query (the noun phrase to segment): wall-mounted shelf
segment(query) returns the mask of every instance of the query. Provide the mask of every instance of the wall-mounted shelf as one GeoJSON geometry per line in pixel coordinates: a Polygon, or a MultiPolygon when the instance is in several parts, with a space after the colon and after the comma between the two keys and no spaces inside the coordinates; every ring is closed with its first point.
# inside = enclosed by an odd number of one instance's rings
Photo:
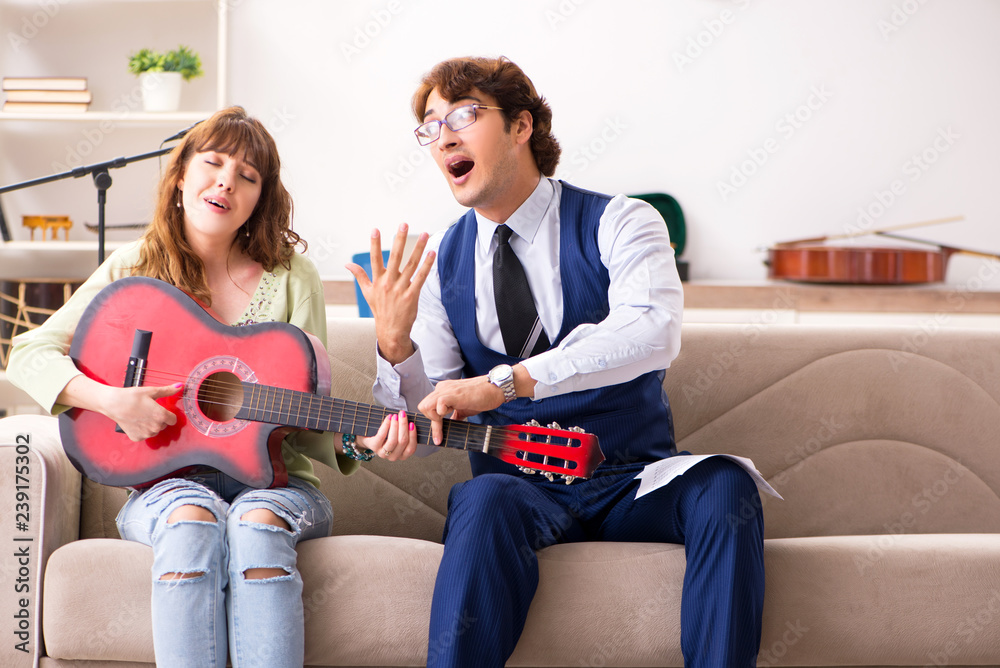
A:
{"type": "MultiPolygon", "coordinates": [[[[186,111],[171,113],[149,113],[137,111],[109,111],[95,110],[82,113],[49,113],[45,114],[0,112],[0,121],[78,121],[82,122],[110,120],[122,122],[147,123],[181,121],[199,121],[211,115],[216,110],[198,111],[186,111]]],[[[231,0],[210,0],[215,7],[216,19],[216,47],[215,51],[216,71],[215,98],[216,109],[224,108],[227,104],[228,68],[228,17],[231,0]]],[[[93,0],[89,3],[97,11],[105,11],[102,7],[118,3],[133,4],[162,4],[170,0],[93,0]]],[[[0,0],[0,5],[26,6],[37,4],[26,0],[0,0]]],[[[103,39],[114,39],[109,32],[103,39]]],[[[209,0],[192,0],[197,4],[209,0]]]]}
{"type": "Polygon", "coordinates": [[[149,124],[183,122],[195,122],[206,119],[213,114],[213,109],[204,111],[188,111],[155,113],[151,112],[133,112],[125,113],[109,111],[91,111],[80,113],[63,113],[29,114],[22,113],[0,112],[0,121],[46,121],[69,122],[98,122],[108,120],[122,123],[149,124]]]}
{"type": "MultiPolygon", "coordinates": [[[[23,280],[28,281],[39,278],[49,278],[56,275],[61,278],[84,280],[97,269],[98,241],[77,241],[47,240],[45,241],[20,241],[0,242],[0,280],[23,280]]],[[[108,254],[129,242],[117,241],[107,241],[104,248],[108,254]]]]}

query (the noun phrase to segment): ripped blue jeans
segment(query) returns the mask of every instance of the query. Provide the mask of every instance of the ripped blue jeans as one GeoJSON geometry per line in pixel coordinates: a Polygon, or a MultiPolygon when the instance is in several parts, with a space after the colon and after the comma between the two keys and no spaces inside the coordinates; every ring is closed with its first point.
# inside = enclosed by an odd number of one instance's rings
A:
{"type": "Polygon", "coordinates": [[[173,668],[214,666],[224,668],[230,653],[233,668],[302,666],[304,662],[304,621],[301,577],[296,567],[296,542],[329,535],[332,523],[332,505],[320,491],[305,481],[290,477],[287,488],[252,489],[221,473],[203,473],[162,481],[145,490],[132,492],[116,519],[121,537],[153,547],[152,619],[156,664],[173,668]],[[180,506],[197,506],[209,510],[218,521],[166,521],[180,506]],[[248,511],[267,508],[287,523],[291,530],[241,519],[248,511]],[[258,568],[284,569],[286,575],[248,580],[245,571],[258,568]],[[184,579],[160,579],[181,575],[184,579]]]}

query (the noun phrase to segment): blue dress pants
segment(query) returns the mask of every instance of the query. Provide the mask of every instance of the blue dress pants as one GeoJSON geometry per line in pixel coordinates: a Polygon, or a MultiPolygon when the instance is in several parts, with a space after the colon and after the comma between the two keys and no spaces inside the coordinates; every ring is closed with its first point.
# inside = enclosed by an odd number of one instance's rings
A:
{"type": "Polygon", "coordinates": [[[428,648],[428,666],[463,668],[502,667],[516,646],[538,583],[538,564],[535,551],[556,543],[601,540],[609,541],[682,543],[685,547],[686,567],[681,598],[681,644],[686,666],[693,668],[750,668],[755,666],[760,643],[764,589],[763,524],[757,487],[745,470],[725,458],[713,458],[698,464],[664,487],[635,500],[642,465],[635,465],[570,485],[533,476],[484,474],[455,486],[450,493],[443,552],[433,597],[428,648]]]}

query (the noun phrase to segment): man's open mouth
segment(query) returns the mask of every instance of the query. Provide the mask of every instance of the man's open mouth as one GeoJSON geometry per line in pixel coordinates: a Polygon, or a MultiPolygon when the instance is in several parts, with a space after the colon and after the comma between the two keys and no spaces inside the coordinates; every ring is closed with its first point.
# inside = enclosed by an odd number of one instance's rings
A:
{"type": "Polygon", "coordinates": [[[470,160],[463,160],[459,160],[448,165],[449,173],[455,178],[460,178],[470,172],[474,166],[474,162],[470,160]]]}

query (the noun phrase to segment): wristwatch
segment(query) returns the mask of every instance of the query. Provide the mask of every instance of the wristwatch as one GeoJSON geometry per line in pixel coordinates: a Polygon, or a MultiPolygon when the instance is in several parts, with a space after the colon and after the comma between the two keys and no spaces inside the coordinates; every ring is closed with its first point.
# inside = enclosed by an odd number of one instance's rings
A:
{"type": "Polygon", "coordinates": [[[514,376],[512,366],[505,364],[501,364],[492,368],[489,372],[487,377],[489,382],[498,387],[503,391],[505,403],[516,399],[516,391],[514,385],[514,376]]]}

